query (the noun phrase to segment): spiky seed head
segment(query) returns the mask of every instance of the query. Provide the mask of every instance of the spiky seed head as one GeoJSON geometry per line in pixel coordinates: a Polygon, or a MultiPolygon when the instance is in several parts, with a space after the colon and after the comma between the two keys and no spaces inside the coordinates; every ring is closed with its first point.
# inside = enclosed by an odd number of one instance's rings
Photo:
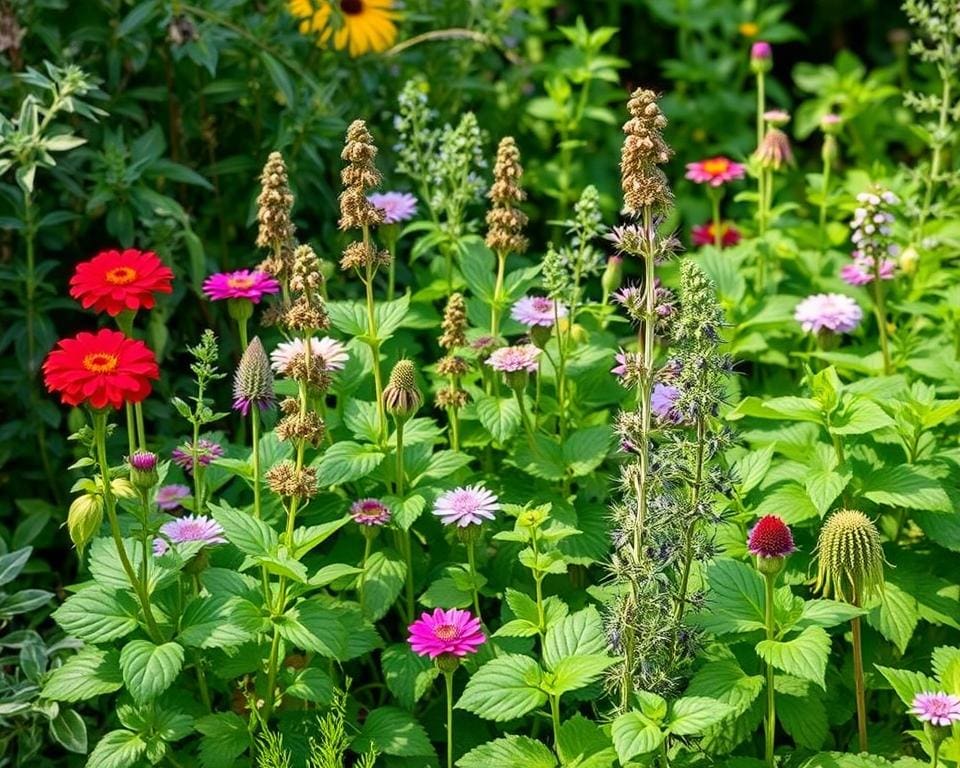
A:
{"type": "Polygon", "coordinates": [[[274,383],[270,363],[259,337],[254,337],[243,354],[237,368],[234,380],[234,408],[246,416],[252,404],[264,411],[274,403],[274,383]]]}
{"type": "Polygon", "coordinates": [[[384,388],[383,395],[384,406],[387,412],[398,419],[407,420],[422,406],[423,397],[416,383],[416,370],[411,360],[401,359],[395,365],[391,372],[388,385],[384,388]]]}
{"type": "Polygon", "coordinates": [[[826,520],[821,530],[815,554],[818,561],[817,580],[814,589],[829,597],[858,605],[883,589],[885,560],[879,531],[874,523],[860,511],[843,509],[835,512],[826,520]]]}

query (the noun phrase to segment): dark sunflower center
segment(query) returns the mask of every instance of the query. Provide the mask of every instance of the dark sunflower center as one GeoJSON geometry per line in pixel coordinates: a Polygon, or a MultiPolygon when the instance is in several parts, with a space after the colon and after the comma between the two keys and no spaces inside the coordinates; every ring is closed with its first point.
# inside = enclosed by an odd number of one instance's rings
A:
{"type": "Polygon", "coordinates": [[[358,15],[362,13],[364,9],[363,0],[341,0],[340,5],[342,12],[349,15],[358,15]]]}

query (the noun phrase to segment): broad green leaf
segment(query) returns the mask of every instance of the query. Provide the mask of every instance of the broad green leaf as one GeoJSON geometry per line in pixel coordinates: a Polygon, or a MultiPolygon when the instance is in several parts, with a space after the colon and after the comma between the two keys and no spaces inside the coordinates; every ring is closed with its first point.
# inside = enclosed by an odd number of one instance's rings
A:
{"type": "Polygon", "coordinates": [[[246,722],[233,712],[213,714],[198,718],[195,729],[205,736],[200,743],[200,761],[203,768],[233,768],[235,759],[252,746],[246,722]]]}
{"type": "Polygon", "coordinates": [[[54,612],[53,617],[66,632],[90,643],[96,644],[109,642],[129,634],[137,627],[138,606],[135,599],[128,593],[120,591],[109,591],[97,586],[90,586],[70,597],[54,612]]]}
{"type": "Polygon", "coordinates": [[[508,654],[494,659],[481,667],[470,679],[456,707],[469,711],[485,719],[500,721],[515,719],[543,705],[548,697],[541,689],[541,671],[536,661],[530,657],[513,654],[508,654]]]}
{"type": "Polygon", "coordinates": [[[820,697],[809,692],[802,697],[778,694],[776,701],[776,712],[778,720],[784,729],[800,747],[817,750],[822,747],[828,735],[829,729],[826,709],[820,697]]]}
{"type": "Polygon", "coordinates": [[[367,561],[366,573],[362,576],[363,582],[363,611],[365,618],[375,622],[386,615],[404,587],[406,575],[406,566],[403,560],[391,549],[374,552],[367,561]]]}
{"type": "Polygon", "coordinates": [[[491,395],[480,395],[476,401],[476,413],[481,423],[494,439],[501,444],[507,444],[521,426],[521,417],[519,407],[515,398],[501,398],[491,395]]]}
{"type": "Polygon", "coordinates": [[[904,704],[908,707],[912,706],[914,697],[919,693],[937,691],[939,687],[936,681],[924,674],[907,670],[902,670],[876,665],[875,667],[884,677],[904,704]]]}
{"type": "Polygon", "coordinates": [[[435,664],[427,658],[414,654],[407,643],[388,646],[381,655],[383,675],[389,690],[404,707],[411,709],[431,687],[440,673],[435,664]]]}
{"type": "Polygon", "coordinates": [[[227,648],[240,645],[252,639],[261,628],[262,621],[259,608],[246,599],[235,597],[196,597],[187,604],[181,619],[179,640],[185,646],[205,648],[227,648]]]}
{"type": "Polygon", "coordinates": [[[256,556],[268,556],[275,551],[278,541],[278,537],[275,531],[266,524],[247,513],[229,506],[225,503],[216,504],[211,502],[210,507],[214,518],[222,527],[229,542],[237,547],[247,555],[256,556]]]}
{"type": "Polygon", "coordinates": [[[710,586],[707,599],[709,608],[695,617],[696,622],[714,634],[736,633],[752,631],[765,628],[764,597],[764,580],[750,565],[730,559],[719,559],[709,566],[707,576],[710,586]]]}
{"type": "Polygon", "coordinates": [[[738,716],[747,711],[760,694],[764,687],[764,679],[762,675],[747,675],[734,659],[722,659],[707,663],[694,675],[685,693],[689,697],[706,697],[726,703],[732,707],[731,715],[738,716]]]}
{"type": "Polygon", "coordinates": [[[142,704],[151,701],[167,690],[177,677],[183,665],[184,654],[183,647],[177,642],[168,642],[159,646],[147,640],[140,639],[131,641],[124,646],[120,655],[120,666],[125,684],[135,701],[142,704]]]}
{"type": "Polygon", "coordinates": [[[297,528],[294,533],[294,551],[297,560],[328,539],[341,528],[353,519],[348,514],[344,516],[328,522],[310,526],[305,528],[297,528]]]}
{"type": "Polygon", "coordinates": [[[562,724],[557,735],[556,749],[564,766],[572,768],[609,768],[617,756],[609,735],[605,734],[599,726],[581,715],[577,714],[562,724]]]}
{"type": "Polygon", "coordinates": [[[827,628],[847,623],[853,618],[868,613],[863,609],[843,602],[826,599],[812,599],[804,602],[802,614],[794,626],[799,629],[809,626],[818,626],[827,628]]]}
{"type": "MultiPolygon", "coordinates": [[[[960,660],[960,648],[945,646],[940,646],[934,649],[931,658],[931,665],[934,672],[938,678],[942,681],[948,676],[948,671],[955,669],[960,660]]],[[[960,696],[960,685],[957,691],[947,690],[960,696]]]]}
{"type": "Polygon", "coordinates": [[[276,625],[282,637],[296,647],[328,657],[337,657],[338,650],[344,643],[344,628],[335,609],[325,607],[314,601],[303,601],[275,620],[276,625]]]}
{"type": "Polygon", "coordinates": [[[100,694],[114,692],[122,687],[123,681],[119,665],[119,653],[115,650],[87,647],[68,659],[64,665],[52,671],[47,677],[41,693],[42,698],[58,701],[73,702],[89,699],[100,694]]]}
{"type": "Polygon", "coordinates": [[[867,614],[866,619],[868,624],[879,631],[886,639],[894,643],[903,655],[919,621],[919,616],[917,600],[894,583],[886,582],[880,597],[880,603],[867,614]]]}
{"type": "Polygon", "coordinates": [[[672,734],[679,735],[700,735],[708,728],[718,723],[734,711],[732,706],[711,698],[699,697],[683,697],[673,703],[669,720],[667,727],[672,734]]]}
{"type": "Polygon", "coordinates": [[[322,487],[334,486],[362,478],[374,471],[385,458],[385,454],[374,445],[363,445],[350,441],[340,441],[329,447],[313,464],[317,472],[318,483],[322,487]]]}
{"type": "Polygon", "coordinates": [[[291,676],[291,680],[284,690],[284,694],[305,701],[313,702],[322,706],[328,706],[333,699],[334,685],[333,680],[324,670],[313,667],[308,667],[304,669],[295,670],[291,676]]]}
{"type": "Polygon", "coordinates": [[[574,477],[579,477],[587,475],[594,471],[603,461],[608,453],[612,442],[613,434],[609,426],[603,425],[578,430],[569,436],[563,444],[563,457],[570,474],[574,477]]]}
{"type": "Polygon", "coordinates": [[[835,435],[845,436],[871,433],[894,425],[894,421],[886,414],[880,406],[873,402],[864,398],[856,397],[843,405],[839,413],[831,416],[830,432],[835,435]]]}
{"type": "Polygon", "coordinates": [[[10,553],[0,556],[0,586],[9,583],[18,576],[29,559],[33,548],[28,546],[10,553]]]}
{"type": "Polygon", "coordinates": [[[401,708],[388,706],[376,709],[369,713],[356,739],[351,745],[352,750],[359,753],[365,752],[373,745],[380,753],[405,757],[434,756],[435,752],[423,727],[412,714],[401,708]]]}
{"type": "Polygon", "coordinates": [[[509,735],[482,744],[461,757],[456,763],[458,768],[492,768],[496,767],[511,768],[555,768],[557,762],[552,752],[541,742],[524,736],[509,735]]]}
{"type": "Polygon", "coordinates": [[[789,396],[764,400],[754,397],[746,397],[726,416],[730,420],[736,420],[745,417],[780,420],[797,421],[804,421],[823,424],[824,420],[820,404],[814,399],[789,396]]]}
{"type": "Polygon", "coordinates": [[[631,711],[618,716],[612,724],[611,734],[616,751],[621,763],[625,764],[636,756],[650,753],[658,749],[665,738],[665,733],[657,726],[653,724],[639,712],[631,711]]]}
{"type": "Polygon", "coordinates": [[[894,466],[886,466],[866,476],[863,480],[862,495],[876,504],[909,509],[936,512],[953,512],[953,506],[940,482],[927,474],[923,468],[915,465],[902,464],[894,466]]]}
{"type": "Polygon", "coordinates": [[[750,451],[738,460],[735,465],[735,477],[739,478],[739,489],[741,496],[745,495],[760,485],[771,465],[774,452],[773,446],[767,446],[757,450],[750,451]]]}
{"type": "Polygon", "coordinates": [[[550,672],[544,675],[543,687],[553,695],[559,695],[582,688],[598,680],[606,669],[616,662],[616,659],[604,654],[579,654],[564,658],[558,661],[550,672]]]}
{"type": "Polygon", "coordinates": [[[757,643],[756,649],[761,658],[776,668],[805,680],[814,682],[825,689],[825,672],[831,643],[830,638],[824,629],[818,626],[808,626],[798,635],[786,641],[764,640],[757,643]]]}
{"type": "Polygon", "coordinates": [[[817,505],[811,498],[807,490],[796,482],[787,482],[778,485],[764,493],[763,498],[754,510],[754,514],[758,517],[769,515],[777,515],[790,525],[794,525],[806,520],[818,518],[821,513],[817,505]]]}
{"type": "Polygon", "coordinates": [[[576,655],[607,654],[608,645],[601,617],[595,608],[591,606],[575,613],[569,615],[549,628],[546,634],[543,651],[543,659],[546,666],[553,671],[562,659],[576,655]]]}
{"type": "Polygon", "coordinates": [[[409,306],[409,295],[405,294],[399,298],[391,301],[378,301],[375,305],[375,317],[377,325],[377,335],[381,342],[389,339],[403,322],[407,314],[409,306]]]}
{"type": "Polygon", "coordinates": [[[61,707],[56,717],[49,722],[50,736],[59,744],[69,751],[79,754],[86,754],[88,747],[88,741],[86,724],[82,717],[74,710],[61,707]]]}
{"type": "Polygon", "coordinates": [[[285,546],[279,546],[276,555],[258,556],[252,557],[252,562],[264,568],[267,572],[301,584],[307,583],[308,577],[306,567],[300,562],[290,557],[285,546]]]}
{"type": "Polygon", "coordinates": [[[130,731],[121,729],[108,732],[98,743],[92,752],[86,764],[87,768],[130,768],[143,756],[147,748],[147,743],[137,734],[130,731]]]}

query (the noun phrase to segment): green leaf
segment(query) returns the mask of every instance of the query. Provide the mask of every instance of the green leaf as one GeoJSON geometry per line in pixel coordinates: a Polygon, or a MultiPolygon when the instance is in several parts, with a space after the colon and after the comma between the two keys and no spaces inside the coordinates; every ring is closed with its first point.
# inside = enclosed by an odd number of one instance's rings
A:
{"type": "Polygon", "coordinates": [[[247,600],[237,597],[196,597],[187,604],[181,619],[179,639],[183,645],[204,648],[227,648],[240,645],[250,640],[261,628],[260,609],[247,600]]]}
{"type": "Polygon", "coordinates": [[[935,680],[924,674],[907,670],[899,670],[877,665],[875,667],[883,676],[891,686],[903,703],[908,707],[912,706],[915,696],[919,693],[939,690],[939,685],[935,680]]]}
{"type": "Polygon", "coordinates": [[[220,504],[209,503],[214,518],[222,527],[229,542],[237,547],[247,555],[256,556],[268,556],[277,549],[278,539],[276,532],[265,523],[249,514],[221,502],[220,504]]]}
{"type": "Polygon", "coordinates": [[[755,569],[744,563],[730,559],[720,559],[710,565],[707,572],[710,589],[707,600],[709,610],[697,615],[694,620],[708,631],[717,634],[748,632],[764,628],[764,581],[755,569]]]}
{"type": "Polygon", "coordinates": [[[385,616],[397,599],[405,584],[406,566],[403,560],[392,550],[388,549],[374,552],[367,561],[366,575],[362,576],[364,601],[363,606],[364,617],[375,622],[385,616]]]}
{"type": "Polygon", "coordinates": [[[33,548],[28,546],[5,555],[0,556],[0,586],[9,583],[18,576],[29,559],[33,548]]]}
{"type": "Polygon", "coordinates": [[[61,707],[56,717],[49,722],[50,736],[59,744],[69,751],[79,754],[86,754],[88,747],[88,741],[86,724],[82,717],[74,710],[61,707]]]}
{"type": "Polygon", "coordinates": [[[486,663],[471,677],[456,707],[469,711],[485,719],[500,721],[510,720],[521,716],[543,705],[548,696],[540,689],[542,674],[537,662],[530,657],[513,654],[507,654],[486,663]]]}
{"type": "Polygon", "coordinates": [[[867,614],[866,620],[869,625],[876,629],[888,640],[894,643],[902,655],[906,649],[919,621],[919,612],[917,600],[892,582],[886,582],[880,597],[880,603],[867,614]]]}
{"type": "Polygon", "coordinates": [[[760,675],[747,675],[734,659],[722,659],[705,664],[693,677],[685,693],[686,697],[705,697],[726,703],[732,708],[731,715],[738,716],[749,710],[764,688],[764,678],[760,675]]]}
{"type": "Polygon", "coordinates": [[[667,725],[670,732],[675,735],[700,735],[708,728],[718,723],[734,711],[732,706],[711,698],[699,697],[684,697],[674,702],[671,709],[670,719],[667,725]]]}
{"type": "Polygon", "coordinates": [[[736,462],[734,476],[739,478],[739,490],[742,497],[760,485],[771,465],[774,452],[773,445],[756,450],[750,451],[736,462]]]}
{"type": "Polygon", "coordinates": [[[313,667],[308,667],[304,669],[297,670],[293,673],[291,682],[286,686],[284,694],[305,701],[316,703],[322,706],[328,706],[333,699],[334,683],[330,676],[323,670],[313,667]]]}
{"type": "Polygon", "coordinates": [[[115,730],[107,733],[98,743],[92,752],[86,764],[87,768],[130,768],[143,756],[147,748],[146,742],[137,734],[127,730],[115,730]]]}
{"type": "Polygon", "coordinates": [[[895,425],[893,421],[878,404],[864,398],[856,397],[844,404],[839,414],[832,415],[829,430],[832,434],[841,436],[867,434],[895,425]]]}
{"type": "Polygon", "coordinates": [[[515,398],[500,398],[490,395],[480,395],[476,400],[476,413],[481,423],[494,439],[501,444],[507,444],[521,426],[521,417],[519,407],[515,398]]]}
{"type": "Polygon", "coordinates": [[[276,555],[256,556],[252,558],[253,562],[265,568],[267,572],[301,584],[307,584],[308,576],[306,568],[303,564],[289,556],[285,546],[280,546],[276,555]]]}
{"type": "Polygon", "coordinates": [[[581,715],[577,714],[562,724],[557,735],[556,749],[565,768],[608,768],[617,756],[612,744],[610,736],[606,735],[597,725],[581,715]]]}
{"type": "Polygon", "coordinates": [[[201,740],[199,754],[203,768],[233,768],[234,761],[252,745],[247,725],[237,714],[231,712],[203,716],[196,721],[196,729],[205,737],[201,740]]]}
{"type": "Polygon", "coordinates": [[[407,643],[388,646],[381,655],[383,674],[388,688],[404,708],[411,709],[432,686],[440,673],[435,664],[427,658],[419,656],[412,651],[407,643]]]}
{"type": "Polygon", "coordinates": [[[183,648],[179,643],[169,642],[158,646],[147,640],[133,640],[125,645],[120,654],[120,665],[125,685],[136,702],[142,704],[153,700],[169,688],[177,677],[183,665],[184,653],[183,648]]]}
{"type": "Polygon", "coordinates": [[[295,646],[328,657],[338,658],[338,650],[345,641],[345,631],[337,612],[308,599],[289,609],[284,615],[275,620],[281,636],[295,646]]]}
{"type": "Polygon", "coordinates": [[[68,659],[64,665],[52,671],[47,677],[41,693],[42,698],[58,701],[73,702],[89,699],[100,694],[114,692],[122,687],[123,681],[119,665],[119,653],[115,650],[109,650],[87,647],[68,659]]]}
{"type": "Polygon", "coordinates": [[[297,560],[328,539],[341,528],[353,519],[348,514],[344,516],[329,522],[314,525],[304,528],[297,528],[294,533],[294,552],[297,560]]]}
{"type": "Polygon", "coordinates": [[[340,441],[329,447],[313,464],[317,471],[318,483],[322,487],[339,485],[365,477],[376,469],[386,456],[376,446],[359,444],[351,441],[340,441]]]}
{"type": "Polygon", "coordinates": [[[365,753],[373,745],[380,753],[405,757],[435,756],[435,752],[422,725],[407,711],[396,707],[386,706],[374,710],[368,715],[358,736],[350,748],[357,753],[365,753]]]}
{"type": "Polygon", "coordinates": [[[659,749],[665,737],[665,733],[656,725],[650,722],[644,715],[636,711],[631,711],[620,715],[614,720],[611,730],[612,739],[618,756],[621,762],[625,764],[638,755],[647,754],[659,749]]]}
{"type": "Polygon", "coordinates": [[[820,424],[824,423],[820,405],[815,399],[788,396],[769,399],[765,401],[755,397],[744,398],[726,417],[730,420],[736,420],[746,417],[751,417],[765,419],[812,422],[820,424]]]}
{"type": "Polygon", "coordinates": [[[135,599],[126,592],[106,590],[98,586],[91,586],[68,598],[52,615],[64,631],[87,642],[95,644],[110,642],[126,635],[133,631],[137,626],[138,607],[135,599]]]}
{"type": "Polygon", "coordinates": [[[943,487],[939,481],[927,475],[923,469],[915,465],[902,464],[894,466],[885,466],[866,476],[863,480],[862,495],[877,504],[908,509],[938,512],[953,512],[953,506],[943,487]]]}
{"type": "Polygon", "coordinates": [[[561,660],[567,657],[579,655],[607,654],[608,646],[601,617],[595,608],[591,606],[576,613],[569,615],[550,627],[546,634],[543,652],[543,660],[548,669],[554,670],[561,660]]]}
{"type": "Polygon", "coordinates": [[[580,477],[590,474],[601,464],[608,454],[612,442],[613,434],[610,427],[606,425],[601,425],[578,430],[569,436],[563,444],[563,456],[568,470],[573,477],[580,477]]]}
{"type": "Polygon", "coordinates": [[[798,630],[808,626],[818,626],[827,628],[847,623],[854,617],[863,615],[867,612],[861,608],[850,605],[846,603],[827,599],[813,599],[804,602],[802,613],[795,626],[798,630]]]}
{"type": "Polygon", "coordinates": [[[541,742],[524,736],[509,735],[480,745],[461,757],[455,764],[460,768],[500,768],[555,768],[557,762],[552,752],[541,742]]]}
{"type": "Polygon", "coordinates": [[[471,243],[464,248],[458,265],[471,293],[487,304],[493,303],[495,282],[494,276],[495,270],[495,258],[493,252],[482,243],[471,243]]]}
{"type": "Polygon", "coordinates": [[[824,629],[818,626],[808,626],[798,635],[787,641],[763,640],[757,643],[756,649],[761,658],[776,668],[805,680],[814,682],[825,689],[825,673],[830,647],[830,638],[824,629]]]}
{"type": "Polygon", "coordinates": [[[818,518],[821,514],[817,506],[805,488],[794,482],[786,482],[779,485],[764,493],[763,498],[754,510],[754,514],[759,517],[767,515],[776,515],[782,518],[788,525],[795,525],[809,519],[818,518]]]}
{"type": "Polygon", "coordinates": [[[779,721],[785,730],[799,746],[814,750],[821,749],[827,737],[829,730],[827,712],[822,700],[819,696],[807,692],[805,696],[778,695],[776,702],[776,713],[779,721]]]}
{"type": "Polygon", "coordinates": [[[399,298],[391,301],[378,301],[375,305],[375,317],[377,325],[377,336],[381,342],[388,340],[400,326],[403,322],[407,314],[409,306],[409,295],[405,294],[399,298]]]}
{"type": "Polygon", "coordinates": [[[553,695],[558,695],[583,688],[599,679],[605,670],[615,663],[616,659],[605,654],[580,654],[561,659],[556,663],[551,672],[544,675],[543,688],[553,695]]]}

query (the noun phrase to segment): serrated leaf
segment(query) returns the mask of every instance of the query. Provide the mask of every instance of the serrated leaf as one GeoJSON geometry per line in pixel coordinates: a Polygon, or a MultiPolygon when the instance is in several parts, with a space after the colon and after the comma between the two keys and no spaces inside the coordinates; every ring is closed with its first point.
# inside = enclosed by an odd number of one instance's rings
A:
{"type": "Polygon", "coordinates": [[[114,692],[122,687],[123,681],[119,665],[119,651],[111,650],[87,647],[68,659],[64,665],[50,672],[47,677],[41,693],[42,698],[58,701],[74,702],[88,699],[101,694],[114,692]]]}
{"type": "Polygon", "coordinates": [[[761,658],[776,668],[805,680],[810,680],[825,689],[825,673],[830,647],[830,637],[823,628],[816,626],[808,626],[798,635],[786,641],[764,640],[757,643],[756,649],[761,658]]]}
{"type": "Polygon", "coordinates": [[[579,477],[587,475],[594,471],[603,461],[609,452],[613,437],[611,428],[605,425],[601,425],[578,430],[567,437],[563,444],[562,453],[568,470],[573,477],[579,477]]]}
{"type": "Polygon", "coordinates": [[[261,628],[260,609],[245,599],[236,597],[196,597],[188,603],[181,618],[179,640],[183,645],[204,648],[227,648],[241,645],[251,639],[261,628]]]}
{"type": "Polygon", "coordinates": [[[365,618],[375,622],[383,617],[390,609],[397,599],[405,584],[406,566],[403,560],[392,550],[380,550],[372,554],[367,562],[366,572],[363,576],[363,611],[365,618]]]}
{"type": "Polygon", "coordinates": [[[783,728],[799,746],[814,750],[820,749],[826,740],[829,730],[827,712],[820,697],[808,694],[802,698],[790,695],[778,695],[776,702],[776,711],[777,717],[783,728]]]}
{"type": "Polygon", "coordinates": [[[341,485],[365,477],[375,470],[385,458],[385,454],[374,445],[363,445],[350,441],[340,441],[329,447],[313,464],[317,472],[318,483],[322,487],[341,485]]]}
{"type": "Polygon", "coordinates": [[[211,503],[210,507],[214,518],[224,530],[225,535],[229,542],[237,547],[247,555],[256,556],[268,556],[275,551],[278,543],[278,537],[275,531],[263,522],[246,513],[236,509],[224,503],[219,504],[211,503]]]}
{"type": "Polygon", "coordinates": [[[631,711],[618,716],[612,724],[611,733],[615,749],[621,762],[625,764],[635,757],[658,750],[666,735],[659,727],[652,723],[638,711],[631,711]]]}
{"type": "Polygon", "coordinates": [[[474,748],[455,763],[460,768],[490,768],[502,766],[512,768],[553,768],[558,764],[553,754],[543,743],[524,736],[509,735],[505,737],[493,740],[474,748]]]}
{"type": "Polygon", "coordinates": [[[608,768],[617,756],[609,735],[605,734],[599,726],[581,715],[577,714],[562,724],[558,732],[556,748],[564,767],[577,768],[608,768]]]}
{"type": "Polygon", "coordinates": [[[204,768],[232,768],[235,759],[252,745],[247,725],[239,716],[232,712],[203,716],[196,721],[196,730],[205,736],[200,743],[200,762],[204,768]]]}
{"type": "Polygon", "coordinates": [[[146,742],[137,734],[130,731],[121,729],[108,732],[98,743],[92,752],[87,762],[87,768],[130,768],[143,756],[147,748],[146,742]]]}
{"type": "Polygon", "coordinates": [[[751,567],[741,562],[729,559],[720,559],[710,565],[707,572],[710,589],[708,593],[708,610],[695,617],[696,622],[711,632],[718,634],[747,632],[764,628],[764,586],[762,577],[751,567]]]}
{"type": "Polygon", "coordinates": [[[877,504],[916,510],[936,512],[953,512],[953,506],[941,483],[927,474],[922,468],[915,465],[902,464],[894,466],[885,466],[864,477],[862,495],[877,504]]]}
{"type": "Polygon", "coordinates": [[[337,657],[338,649],[345,642],[344,629],[335,610],[325,607],[314,601],[304,601],[289,609],[283,616],[274,620],[282,637],[295,646],[328,657],[337,657]]]}
{"type": "Polygon", "coordinates": [[[867,614],[866,620],[869,625],[876,629],[888,640],[894,643],[902,655],[906,649],[919,621],[919,613],[917,600],[893,583],[887,581],[880,597],[880,603],[867,614]]]}
{"type": "Polygon", "coordinates": [[[434,756],[435,752],[422,725],[407,711],[396,707],[386,706],[373,710],[367,717],[360,732],[351,746],[352,750],[359,753],[367,752],[371,746],[376,748],[380,753],[405,757],[434,756]]]}
{"type": "Polygon", "coordinates": [[[480,395],[476,401],[476,413],[481,423],[494,439],[501,444],[506,444],[516,434],[521,424],[520,410],[515,398],[500,398],[490,395],[480,395]]]}
{"type": "Polygon", "coordinates": [[[554,666],[550,673],[544,676],[543,687],[553,695],[558,695],[583,688],[599,679],[605,670],[615,663],[616,659],[605,654],[579,654],[561,659],[554,666]]]}
{"type": "Polygon", "coordinates": [[[135,701],[142,704],[151,701],[167,690],[177,677],[182,667],[184,656],[183,647],[177,642],[168,642],[159,646],[147,640],[132,640],[123,647],[120,656],[120,666],[125,684],[135,701]]]}
{"type": "Polygon", "coordinates": [[[110,642],[128,634],[137,627],[137,619],[138,607],[135,599],[126,592],[105,590],[97,586],[91,586],[70,597],[54,612],[53,617],[66,632],[88,642],[95,644],[110,642]]]}
{"type": "Polygon", "coordinates": [[[440,673],[435,664],[427,658],[415,654],[407,644],[396,644],[385,649],[381,656],[381,662],[384,678],[390,691],[405,708],[411,709],[431,687],[440,673]]]}
{"type": "Polygon", "coordinates": [[[284,691],[284,695],[288,695],[301,700],[315,703],[327,707],[333,699],[334,684],[329,674],[323,670],[315,667],[308,667],[294,671],[289,682],[284,691]]]}
{"type": "Polygon", "coordinates": [[[760,675],[748,675],[734,659],[722,659],[708,663],[695,673],[685,693],[686,696],[706,697],[726,703],[732,707],[731,715],[738,716],[748,710],[764,688],[764,678],[760,675]]]}
{"type": "Polygon", "coordinates": [[[867,613],[864,609],[838,601],[826,599],[813,599],[804,602],[802,613],[794,626],[799,629],[809,626],[818,626],[827,628],[847,623],[853,618],[867,613]]]}
{"type": "Polygon", "coordinates": [[[500,721],[510,720],[521,716],[543,705],[548,697],[541,689],[541,671],[536,661],[530,657],[513,654],[507,654],[486,663],[471,677],[456,707],[469,711],[485,719],[500,721]]]}
{"type": "Polygon", "coordinates": [[[564,658],[577,655],[606,654],[608,649],[608,643],[604,632],[602,619],[596,609],[591,606],[576,613],[567,616],[555,624],[547,631],[544,643],[543,656],[544,663],[551,671],[564,658]]]}
{"type": "Polygon", "coordinates": [[[925,674],[908,670],[900,670],[877,665],[875,667],[883,676],[891,686],[902,702],[908,707],[912,706],[916,694],[924,692],[932,692],[939,689],[937,682],[925,674]]]}
{"type": "Polygon", "coordinates": [[[670,717],[667,726],[671,733],[677,735],[697,735],[701,734],[710,727],[718,723],[734,711],[732,706],[711,698],[687,696],[677,700],[672,704],[670,717]]]}

